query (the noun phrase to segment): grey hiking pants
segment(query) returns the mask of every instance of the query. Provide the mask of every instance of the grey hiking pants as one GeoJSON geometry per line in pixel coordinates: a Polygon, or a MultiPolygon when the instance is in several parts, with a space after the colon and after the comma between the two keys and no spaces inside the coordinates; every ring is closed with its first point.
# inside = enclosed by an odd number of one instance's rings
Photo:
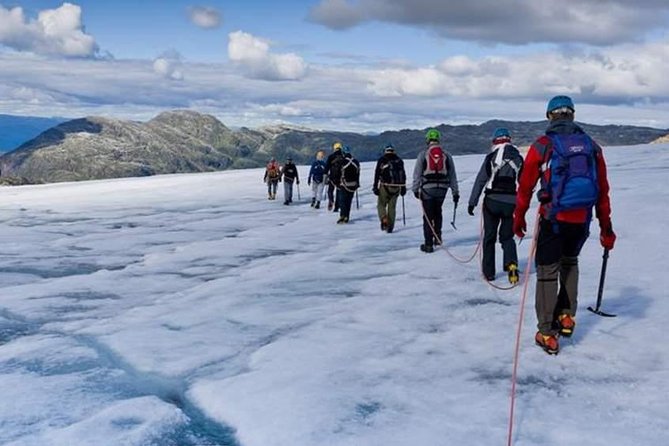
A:
{"type": "Polygon", "coordinates": [[[575,316],[577,308],[578,284],[578,256],[588,235],[588,224],[558,223],[557,233],[551,221],[542,219],[540,223],[536,255],[537,277],[535,306],[538,323],[538,330],[544,334],[556,334],[558,329],[556,320],[560,314],[568,314],[575,316]]]}
{"type": "Polygon", "coordinates": [[[377,201],[377,210],[380,222],[386,217],[388,225],[393,229],[396,217],[396,205],[399,195],[399,187],[390,187],[383,185],[379,188],[379,193],[377,201]]]}
{"type": "Polygon", "coordinates": [[[284,180],[284,200],[289,203],[292,202],[293,190],[293,181],[289,181],[285,179],[284,180]]]}
{"type": "Polygon", "coordinates": [[[322,201],[325,184],[324,182],[318,182],[312,181],[311,186],[313,197],[316,201],[322,201]]]}
{"type": "Polygon", "coordinates": [[[498,235],[503,252],[503,264],[505,272],[510,263],[518,263],[516,244],[513,238],[513,213],[515,208],[515,204],[501,202],[486,197],[483,202],[483,219],[484,227],[482,271],[486,277],[493,277],[496,271],[495,252],[495,246],[498,235]]]}

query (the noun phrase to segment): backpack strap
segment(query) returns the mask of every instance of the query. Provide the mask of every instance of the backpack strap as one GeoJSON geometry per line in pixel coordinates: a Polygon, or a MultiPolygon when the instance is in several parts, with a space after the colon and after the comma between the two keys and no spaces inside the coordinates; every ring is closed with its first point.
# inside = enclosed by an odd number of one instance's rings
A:
{"type": "Polygon", "coordinates": [[[495,158],[491,162],[491,174],[489,179],[485,187],[486,190],[492,190],[494,181],[496,176],[500,169],[506,165],[508,165],[513,169],[516,174],[516,185],[518,182],[518,174],[520,170],[519,166],[510,158],[504,159],[507,144],[503,145],[504,146],[496,148],[497,152],[495,158]]]}

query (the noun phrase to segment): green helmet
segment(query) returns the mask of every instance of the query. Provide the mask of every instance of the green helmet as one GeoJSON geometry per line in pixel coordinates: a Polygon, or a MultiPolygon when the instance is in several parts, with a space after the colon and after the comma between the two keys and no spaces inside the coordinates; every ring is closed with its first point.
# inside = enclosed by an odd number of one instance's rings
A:
{"type": "Polygon", "coordinates": [[[426,141],[440,141],[441,135],[439,131],[436,129],[432,128],[427,131],[426,136],[426,141]]]}

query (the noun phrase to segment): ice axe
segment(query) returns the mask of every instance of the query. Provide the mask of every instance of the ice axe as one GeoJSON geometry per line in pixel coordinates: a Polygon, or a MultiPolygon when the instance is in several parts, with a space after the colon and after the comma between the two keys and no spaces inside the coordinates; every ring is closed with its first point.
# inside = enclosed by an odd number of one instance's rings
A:
{"type": "Polygon", "coordinates": [[[456,212],[458,204],[457,202],[455,203],[454,204],[453,213],[453,217],[451,222],[450,223],[452,227],[456,230],[457,230],[457,228],[455,224],[456,216],[456,212]]]}
{"type": "Polygon", "coordinates": [[[605,279],[608,260],[609,254],[609,250],[605,249],[603,254],[603,258],[600,276],[598,293],[597,298],[596,306],[593,310],[589,305],[588,310],[598,315],[605,317],[615,317],[618,315],[604,312],[600,310],[600,308],[602,301],[603,291],[605,279]]]}

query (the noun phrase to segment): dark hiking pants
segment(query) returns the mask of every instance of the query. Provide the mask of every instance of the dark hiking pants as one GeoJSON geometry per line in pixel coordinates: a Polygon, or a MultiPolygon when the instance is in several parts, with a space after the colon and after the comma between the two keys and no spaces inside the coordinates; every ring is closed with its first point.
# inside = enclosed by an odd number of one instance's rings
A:
{"type": "Polygon", "coordinates": [[[337,202],[335,199],[335,190],[336,188],[332,181],[330,181],[332,180],[328,181],[327,194],[329,203],[333,203],[335,207],[336,205],[337,207],[337,202]]]}
{"type": "Polygon", "coordinates": [[[556,319],[561,314],[568,314],[575,316],[577,308],[578,280],[579,271],[578,266],[578,256],[585,241],[589,235],[587,223],[579,224],[557,222],[557,229],[552,222],[541,218],[539,230],[536,254],[537,278],[535,307],[538,321],[538,329],[544,334],[556,334],[557,330],[556,319]]]}
{"type": "Polygon", "coordinates": [[[495,246],[498,235],[503,252],[503,264],[505,272],[510,263],[518,263],[516,244],[513,238],[513,213],[516,205],[485,198],[483,204],[483,219],[484,227],[482,272],[487,277],[494,277],[496,272],[495,253],[495,246]]]}
{"type": "Polygon", "coordinates": [[[432,227],[434,227],[434,231],[439,240],[441,240],[442,228],[442,223],[443,219],[442,214],[442,208],[445,197],[435,198],[430,197],[421,199],[424,213],[423,218],[423,228],[425,245],[432,246],[436,243],[438,243],[433,232],[432,227]]]}
{"type": "Polygon", "coordinates": [[[339,188],[338,191],[339,201],[340,217],[344,217],[348,219],[350,217],[350,213],[355,192],[349,191],[343,188],[339,188]]]}
{"type": "Polygon", "coordinates": [[[393,229],[396,216],[396,205],[399,194],[399,187],[393,187],[381,186],[377,202],[377,213],[381,222],[385,216],[388,225],[393,229]]]}

